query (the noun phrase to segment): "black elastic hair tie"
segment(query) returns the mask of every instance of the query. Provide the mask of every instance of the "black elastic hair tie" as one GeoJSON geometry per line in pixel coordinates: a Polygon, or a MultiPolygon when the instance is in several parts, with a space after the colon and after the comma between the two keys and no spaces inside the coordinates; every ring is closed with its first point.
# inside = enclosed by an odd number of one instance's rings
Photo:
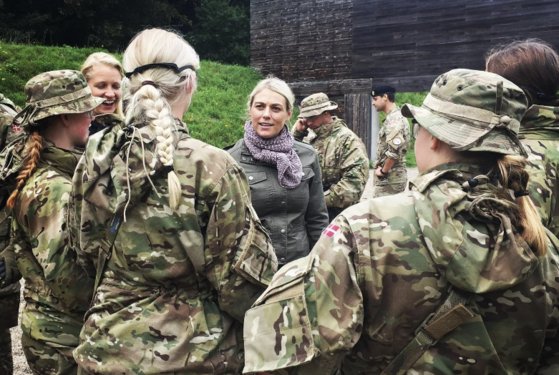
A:
{"type": "Polygon", "coordinates": [[[125,72],[124,75],[128,78],[135,74],[143,73],[143,72],[151,69],[160,68],[164,68],[172,70],[176,73],[179,73],[184,70],[188,69],[195,70],[194,66],[190,64],[179,67],[173,63],[151,63],[153,64],[148,64],[136,67],[132,72],[125,72]]]}
{"type": "Polygon", "coordinates": [[[515,198],[518,198],[524,196],[528,196],[529,194],[529,192],[524,190],[520,191],[515,191],[514,194],[515,198]]]}
{"type": "Polygon", "coordinates": [[[470,187],[470,188],[474,188],[479,185],[479,180],[478,180],[475,178],[471,178],[467,180],[467,182],[470,187]]]}
{"type": "Polygon", "coordinates": [[[150,80],[146,80],[141,83],[141,86],[150,85],[156,88],[157,89],[158,89],[158,85],[154,82],[150,80]]]}

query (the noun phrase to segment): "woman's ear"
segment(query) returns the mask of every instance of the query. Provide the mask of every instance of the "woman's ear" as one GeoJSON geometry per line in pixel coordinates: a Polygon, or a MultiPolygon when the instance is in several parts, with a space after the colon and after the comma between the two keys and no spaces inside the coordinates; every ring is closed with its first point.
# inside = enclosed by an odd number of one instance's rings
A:
{"type": "Polygon", "coordinates": [[[188,95],[192,95],[194,91],[194,86],[192,77],[188,77],[185,83],[185,93],[188,95]]]}
{"type": "Polygon", "coordinates": [[[441,147],[441,141],[437,138],[430,134],[429,133],[430,138],[429,142],[429,148],[434,151],[436,151],[440,149],[441,147]]]}
{"type": "Polygon", "coordinates": [[[70,116],[69,114],[62,114],[58,116],[60,116],[60,120],[62,124],[64,127],[68,127],[71,125],[71,121],[70,116]]]}

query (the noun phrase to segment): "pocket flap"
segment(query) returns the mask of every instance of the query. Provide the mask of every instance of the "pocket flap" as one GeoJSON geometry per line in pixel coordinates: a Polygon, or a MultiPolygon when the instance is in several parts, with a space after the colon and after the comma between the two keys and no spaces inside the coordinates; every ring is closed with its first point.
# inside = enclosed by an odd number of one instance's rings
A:
{"type": "Polygon", "coordinates": [[[247,175],[248,183],[251,185],[264,181],[267,179],[266,172],[248,172],[246,173],[247,175]]]}

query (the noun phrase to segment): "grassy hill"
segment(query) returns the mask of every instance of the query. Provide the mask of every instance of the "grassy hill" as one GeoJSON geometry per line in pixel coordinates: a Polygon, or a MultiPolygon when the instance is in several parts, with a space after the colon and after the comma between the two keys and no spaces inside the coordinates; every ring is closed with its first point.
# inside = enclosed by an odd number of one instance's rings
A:
{"type": "MultiPolygon", "coordinates": [[[[242,136],[243,130],[242,125],[246,117],[246,99],[255,85],[263,76],[251,68],[232,65],[226,65],[209,61],[202,61],[200,70],[198,74],[199,79],[198,90],[194,96],[191,108],[185,116],[186,121],[193,136],[218,147],[222,147],[232,144],[242,136]]],[[[89,48],[55,47],[6,43],[0,41],[0,92],[22,107],[25,103],[24,85],[31,77],[42,72],[59,69],[79,69],[82,63],[89,54],[99,50],[89,48]]],[[[121,55],[115,54],[119,59],[121,55]]]]}
{"type": "MultiPolygon", "coordinates": [[[[194,137],[221,148],[232,144],[243,135],[243,124],[246,118],[246,101],[255,84],[262,78],[261,74],[252,68],[232,65],[226,65],[209,61],[202,61],[198,74],[199,80],[198,90],[194,96],[192,104],[184,119],[194,137]]],[[[0,42],[0,92],[21,106],[25,103],[23,88],[28,79],[41,72],[59,69],[79,69],[82,63],[89,54],[99,50],[90,48],[54,47],[0,42]]],[[[397,95],[397,101],[400,106],[404,101],[419,105],[426,94],[418,93],[402,93],[397,95]]],[[[408,165],[415,165],[412,146],[408,155],[408,165]]],[[[381,115],[381,121],[385,118],[381,115]]]]}

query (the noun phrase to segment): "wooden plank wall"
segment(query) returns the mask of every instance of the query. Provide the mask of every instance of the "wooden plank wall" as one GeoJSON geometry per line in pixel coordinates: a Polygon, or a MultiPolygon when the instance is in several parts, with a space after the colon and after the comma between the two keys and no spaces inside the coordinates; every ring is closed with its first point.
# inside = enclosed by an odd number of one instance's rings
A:
{"type": "Polygon", "coordinates": [[[251,65],[265,74],[271,73],[287,81],[316,80],[326,80],[348,78],[351,73],[352,18],[352,0],[310,0],[306,1],[292,0],[251,0],[250,10],[251,14],[251,65]]]}
{"type": "Polygon", "coordinates": [[[458,67],[476,69],[484,69],[484,56],[491,47],[518,39],[537,37],[559,47],[559,0],[431,0],[427,1],[409,0],[392,1],[370,0],[354,0],[353,9],[353,41],[351,78],[373,77],[376,82],[394,85],[399,91],[423,91],[428,90],[435,77],[448,70],[458,67]]]}
{"type": "Polygon", "coordinates": [[[376,82],[394,85],[400,91],[426,91],[438,74],[456,67],[484,69],[483,56],[490,47],[517,39],[538,37],[559,47],[559,0],[395,0],[251,0],[251,65],[266,74],[272,73],[288,81],[354,79],[371,78],[376,82]]]}

